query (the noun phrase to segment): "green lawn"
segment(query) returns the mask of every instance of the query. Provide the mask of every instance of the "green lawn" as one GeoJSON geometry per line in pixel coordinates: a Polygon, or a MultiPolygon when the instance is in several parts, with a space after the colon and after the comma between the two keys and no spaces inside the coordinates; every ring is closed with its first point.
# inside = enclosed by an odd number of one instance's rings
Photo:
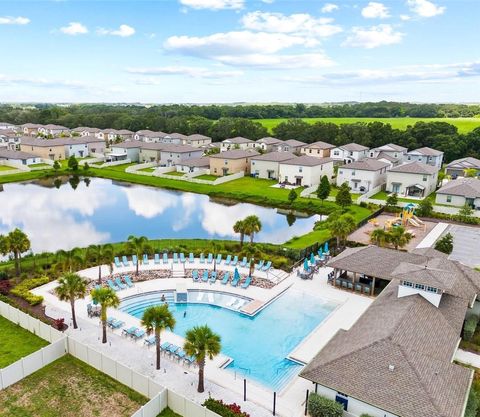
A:
{"type": "Polygon", "coordinates": [[[3,368],[32,353],[49,344],[48,342],[40,338],[32,333],[13,323],[0,315],[0,333],[1,337],[0,350],[0,369],[3,368]]]}
{"type": "Polygon", "coordinates": [[[16,170],[16,168],[11,166],[1,165],[0,166],[0,171],[7,171],[16,170]]]}
{"type": "Polygon", "coordinates": [[[176,171],[172,171],[172,172],[165,173],[166,175],[175,176],[181,177],[185,175],[185,173],[176,171]]]}
{"type": "Polygon", "coordinates": [[[125,169],[129,167],[134,165],[138,165],[139,164],[134,162],[132,163],[128,163],[112,166],[107,167],[102,169],[107,169],[112,171],[125,172],[125,169]]]}
{"type": "Polygon", "coordinates": [[[31,168],[52,168],[49,164],[43,163],[35,163],[37,164],[32,164],[28,166],[31,168]]]}
{"type": "MultiPolygon", "coordinates": [[[[404,130],[409,126],[414,124],[419,121],[429,122],[440,121],[447,122],[457,127],[460,133],[466,133],[480,126],[480,118],[416,118],[405,117],[401,118],[303,118],[303,120],[309,123],[314,123],[318,121],[329,122],[337,124],[347,124],[359,122],[369,123],[367,122],[377,121],[391,124],[393,128],[404,130]]],[[[257,119],[254,121],[258,121],[270,131],[277,125],[283,121],[288,119],[257,119]]]]}
{"type": "Polygon", "coordinates": [[[283,245],[291,249],[302,249],[312,245],[316,243],[322,243],[330,239],[331,237],[329,230],[325,229],[323,230],[314,230],[311,232],[304,235],[297,237],[293,237],[283,245]]]}
{"type": "Polygon", "coordinates": [[[155,170],[155,168],[153,167],[151,168],[144,168],[137,171],[146,172],[154,172],[155,170]]]}
{"type": "Polygon", "coordinates": [[[104,417],[129,417],[148,401],[145,397],[80,361],[69,355],[65,356],[0,392],[0,417],[89,417],[93,416],[104,417]]]}
{"type": "Polygon", "coordinates": [[[195,177],[197,179],[210,181],[214,181],[219,177],[212,175],[211,175],[206,174],[202,175],[195,177]]]}
{"type": "Polygon", "coordinates": [[[171,409],[167,407],[167,408],[162,411],[157,417],[182,417],[182,416],[172,411],[171,409]]]}

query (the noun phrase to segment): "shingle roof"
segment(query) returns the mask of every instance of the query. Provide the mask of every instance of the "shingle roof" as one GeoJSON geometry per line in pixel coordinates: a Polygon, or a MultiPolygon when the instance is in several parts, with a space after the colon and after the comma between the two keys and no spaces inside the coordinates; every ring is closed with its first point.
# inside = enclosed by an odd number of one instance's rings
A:
{"type": "Polygon", "coordinates": [[[223,141],[224,143],[241,144],[249,143],[253,143],[254,141],[247,138],[241,137],[236,137],[232,138],[228,138],[223,141]]]}
{"type": "Polygon", "coordinates": [[[293,153],[289,152],[272,152],[261,155],[259,155],[251,159],[254,160],[263,161],[280,162],[284,161],[289,160],[296,157],[293,153]]]}
{"type": "Polygon", "coordinates": [[[418,174],[423,174],[432,175],[438,172],[439,168],[435,166],[429,165],[421,162],[415,161],[415,162],[403,164],[392,168],[388,171],[393,172],[407,173],[418,174]]]}
{"type": "Polygon", "coordinates": [[[381,160],[379,159],[384,159],[390,161],[390,162],[395,163],[399,161],[399,159],[397,158],[395,158],[384,152],[380,152],[377,156],[376,159],[381,160]]]}
{"type": "Polygon", "coordinates": [[[201,140],[210,139],[212,138],[201,134],[192,134],[187,136],[188,140],[201,140]]]}
{"type": "Polygon", "coordinates": [[[60,146],[79,144],[98,143],[103,142],[103,140],[98,138],[86,136],[82,137],[68,138],[60,138],[48,139],[34,138],[27,136],[22,136],[20,139],[20,143],[26,145],[41,147],[60,146]]]}
{"type": "Polygon", "coordinates": [[[462,196],[468,198],[480,198],[480,180],[476,178],[462,178],[460,179],[452,180],[438,190],[436,194],[442,194],[462,196]]]}
{"type": "Polygon", "coordinates": [[[282,144],[289,145],[287,146],[294,147],[300,147],[306,145],[306,143],[294,139],[290,139],[282,142],[282,144]]]}
{"type": "Polygon", "coordinates": [[[178,164],[190,167],[209,167],[209,158],[207,157],[201,157],[199,158],[191,158],[184,160],[183,161],[178,164]]]}
{"type": "Polygon", "coordinates": [[[309,167],[321,165],[334,161],[330,158],[322,158],[314,157],[306,155],[302,155],[304,156],[295,157],[280,163],[287,165],[309,166],[309,167]]]}
{"type": "Polygon", "coordinates": [[[427,147],[422,147],[409,152],[409,154],[419,154],[427,156],[438,156],[443,155],[443,152],[438,150],[427,147]]]}
{"type": "Polygon", "coordinates": [[[139,141],[126,141],[121,143],[113,144],[110,146],[113,148],[126,148],[124,149],[133,148],[142,148],[144,144],[143,142],[139,141]]]}
{"type": "Polygon", "coordinates": [[[347,164],[341,166],[341,168],[347,169],[351,169],[369,171],[377,171],[390,166],[390,164],[371,158],[366,158],[364,159],[347,164]]]}
{"type": "Polygon", "coordinates": [[[353,152],[356,151],[360,151],[369,150],[369,148],[365,146],[359,144],[353,143],[349,143],[347,144],[338,146],[338,148],[353,152]]]}
{"type": "Polygon", "coordinates": [[[306,149],[330,149],[335,148],[335,145],[330,144],[322,141],[318,141],[313,143],[312,143],[305,146],[306,149]]]}
{"type": "Polygon", "coordinates": [[[380,151],[392,151],[403,152],[407,151],[407,148],[401,146],[393,143],[391,143],[375,148],[375,150],[380,151]]]}
{"type": "Polygon", "coordinates": [[[274,145],[279,143],[283,141],[282,140],[272,137],[265,137],[260,139],[259,139],[255,142],[258,143],[263,143],[267,145],[274,145]]]}
{"type": "Polygon", "coordinates": [[[25,160],[31,158],[36,158],[37,156],[31,154],[26,152],[9,150],[0,150],[0,159],[16,159],[25,160]]]}
{"type": "Polygon", "coordinates": [[[259,155],[259,153],[255,151],[251,150],[245,150],[236,149],[232,150],[221,152],[217,154],[211,155],[210,158],[228,159],[232,159],[251,158],[259,155]]]}
{"type": "Polygon", "coordinates": [[[480,169],[480,160],[472,157],[466,157],[464,158],[458,159],[453,161],[447,165],[447,168],[460,169],[464,169],[473,168],[480,169]]]}
{"type": "Polygon", "coordinates": [[[181,153],[196,152],[202,151],[197,147],[193,147],[189,145],[174,144],[166,143],[141,143],[141,148],[147,150],[157,150],[165,152],[181,153]]]}
{"type": "Polygon", "coordinates": [[[175,132],[171,133],[166,134],[166,138],[167,137],[174,139],[183,139],[181,140],[187,139],[187,136],[183,134],[175,132]]]}

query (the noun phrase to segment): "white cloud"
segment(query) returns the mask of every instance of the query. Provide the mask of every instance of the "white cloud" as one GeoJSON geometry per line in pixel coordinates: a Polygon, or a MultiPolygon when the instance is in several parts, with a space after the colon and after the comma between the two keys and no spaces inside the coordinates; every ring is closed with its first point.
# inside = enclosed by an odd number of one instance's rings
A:
{"type": "Polygon", "coordinates": [[[127,72],[134,74],[145,75],[183,75],[195,78],[209,78],[213,79],[237,77],[242,75],[243,71],[222,71],[212,70],[201,67],[179,66],[166,66],[164,67],[142,68],[128,68],[127,72]]]}
{"type": "Polygon", "coordinates": [[[342,46],[359,47],[369,49],[388,45],[397,44],[402,41],[404,34],[395,30],[391,25],[385,24],[382,24],[366,28],[364,27],[353,27],[351,35],[347,37],[342,46]]]}
{"type": "Polygon", "coordinates": [[[443,6],[439,6],[432,2],[428,0],[407,0],[407,4],[410,8],[411,11],[421,17],[432,17],[443,14],[447,8],[443,6]]]}
{"type": "Polygon", "coordinates": [[[119,29],[111,29],[99,28],[97,31],[98,34],[103,35],[109,35],[123,37],[129,37],[135,34],[135,29],[129,25],[123,24],[121,25],[120,25],[119,29]]]}
{"type": "Polygon", "coordinates": [[[219,61],[225,64],[236,66],[253,67],[265,69],[295,69],[318,68],[323,68],[335,65],[334,61],[327,56],[322,52],[317,52],[315,53],[291,54],[252,54],[240,56],[234,55],[225,55],[217,58],[219,61]]]}
{"type": "Polygon", "coordinates": [[[321,12],[324,13],[330,13],[334,11],[339,9],[339,6],[335,4],[331,3],[327,3],[321,8],[321,12]]]}
{"type": "Polygon", "coordinates": [[[273,4],[275,0],[260,0],[264,3],[269,4],[273,4]]]}
{"type": "Polygon", "coordinates": [[[19,17],[7,16],[2,16],[4,17],[0,17],[0,25],[25,25],[29,23],[30,23],[30,19],[25,17],[17,16],[19,17]]]}
{"type": "Polygon", "coordinates": [[[382,19],[390,17],[389,9],[383,3],[375,2],[369,2],[367,6],[362,9],[361,13],[363,17],[368,18],[378,18],[382,19]]]}
{"type": "Polygon", "coordinates": [[[402,14],[401,16],[400,14],[400,18],[402,21],[406,21],[411,20],[411,16],[402,14]]]}
{"type": "Polygon", "coordinates": [[[244,0],[180,0],[180,3],[184,6],[189,7],[195,9],[208,9],[212,10],[231,9],[236,9],[236,10],[244,8],[244,0]]]}
{"type": "Polygon", "coordinates": [[[288,33],[318,37],[328,37],[333,35],[342,31],[340,26],[333,24],[333,19],[329,18],[317,18],[305,13],[300,14],[285,15],[281,13],[273,13],[257,11],[248,13],[242,17],[242,24],[246,29],[274,33],[288,33]]]}
{"type": "Polygon", "coordinates": [[[88,28],[84,25],[78,22],[71,22],[67,25],[69,26],[62,27],[61,26],[60,31],[65,34],[75,36],[80,34],[84,34],[88,33],[88,28]]]}
{"type": "Polygon", "coordinates": [[[151,219],[160,215],[168,209],[175,207],[179,204],[179,197],[172,193],[163,193],[156,190],[143,187],[122,187],[121,189],[126,196],[127,197],[129,209],[133,211],[137,215],[147,219],[151,219]]]}

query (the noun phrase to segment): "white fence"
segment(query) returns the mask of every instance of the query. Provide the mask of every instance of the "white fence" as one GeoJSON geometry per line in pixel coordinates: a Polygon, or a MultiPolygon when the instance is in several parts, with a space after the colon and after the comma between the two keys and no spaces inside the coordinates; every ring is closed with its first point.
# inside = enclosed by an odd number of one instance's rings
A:
{"type": "Polygon", "coordinates": [[[121,160],[116,161],[106,162],[101,165],[94,166],[97,168],[105,168],[111,166],[121,165],[130,163],[132,162],[128,157],[127,159],[121,160]]]}
{"type": "Polygon", "coordinates": [[[379,204],[377,201],[379,200],[370,200],[370,197],[376,194],[384,189],[385,185],[386,184],[382,184],[378,186],[373,188],[367,192],[358,197],[357,202],[357,204],[363,201],[366,202],[370,201],[371,202],[375,201],[376,203],[374,204],[379,204]]]}

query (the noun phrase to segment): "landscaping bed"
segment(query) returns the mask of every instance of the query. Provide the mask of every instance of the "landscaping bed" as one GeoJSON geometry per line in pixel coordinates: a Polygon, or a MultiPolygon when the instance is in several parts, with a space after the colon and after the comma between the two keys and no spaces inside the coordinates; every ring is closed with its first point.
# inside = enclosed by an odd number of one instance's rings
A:
{"type": "Polygon", "coordinates": [[[69,355],[65,356],[50,364],[15,384],[0,392],[0,417],[25,417],[29,416],[56,417],[129,417],[149,400],[145,397],[80,361],[69,355]]]}

